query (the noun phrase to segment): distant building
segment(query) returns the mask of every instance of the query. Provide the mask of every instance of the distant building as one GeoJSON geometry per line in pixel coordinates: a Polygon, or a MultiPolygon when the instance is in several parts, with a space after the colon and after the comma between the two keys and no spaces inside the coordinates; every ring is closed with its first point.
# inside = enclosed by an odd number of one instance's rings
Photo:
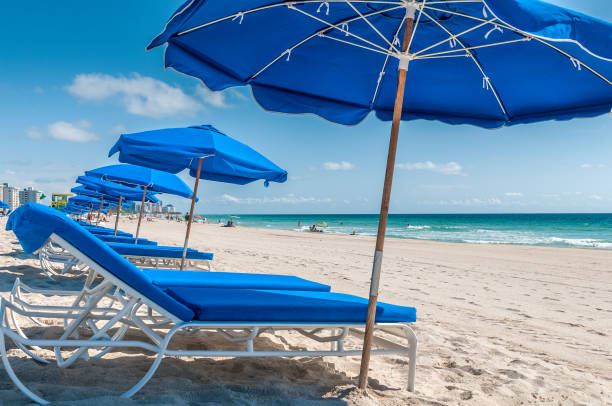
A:
{"type": "Polygon", "coordinates": [[[19,192],[19,204],[22,205],[31,202],[35,203],[39,203],[41,200],[42,192],[37,190],[35,190],[31,187],[28,187],[19,192]]]}
{"type": "Polygon", "coordinates": [[[171,204],[169,204],[163,207],[163,213],[170,214],[176,213],[173,205],[171,204]]]}
{"type": "Polygon", "coordinates": [[[14,210],[20,206],[19,191],[18,189],[10,186],[5,182],[2,186],[2,200],[9,205],[11,210],[14,210]]]}

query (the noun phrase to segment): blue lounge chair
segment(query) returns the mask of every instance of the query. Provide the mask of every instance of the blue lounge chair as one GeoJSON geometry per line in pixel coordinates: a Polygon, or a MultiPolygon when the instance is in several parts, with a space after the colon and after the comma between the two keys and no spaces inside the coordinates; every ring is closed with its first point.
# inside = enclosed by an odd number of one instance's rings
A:
{"type": "MultiPolygon", "coordinates": [[[[116,347],[147,350],[157,354],[154,362],[142,379],[121,397],[130,397],[149,381],[165,356],[254,357],[293,356],[355,356],[361,354],[361,349],[347,350],[342,344],[351,330],[364,327],[368,300],[350,295],[320,291],[309,291],[178,286],[163,287],[155,284],[148,275],[131,264],[105,244],[64,216],[58,215],[46,207],[34,204],[25,204],[9,220],[9,227],[15,232],[26,252],[34,252],[49,239],[75,255],[103,280],[84,290],[77,300],[67,306],[44,306],[2,299],[0,306],[1,333],[0,350],[5,370],[17,387],[31,399],[42,404],[46,401],[26,387],[12,369],[6,350],[6,338],[10,339],[22,350],[37,361],[49,362],[33,352],[31,348],[52,347],[58,366],[66,367],[85,355],[99,357],[116,347]],[[246,343],[246,350],[215,350],[204,342],[202,349],[168,349],[168,345],[176,333],[184,330],[216,332],[230,341],[246,343]],[[260,350],[255,339],[260,335],[280,330],[296,331],[314,342],[331,342],[333,347],[328,350],[314,349],[260,350]],[[58,319],[65,322],[65,327],[58,338],[30,339],[12,322],[14,314],[41,319],[58,319]],[[140,329],[149,340],[122,340],[129,327],[140,329]],[[78,339],[79,328],[95,326],[90,336],[78,339]],[[70,347],[71,353],[65,358],[62,347],[70,347]],[[102,302],[110,297],[112,306],[102,302]]],[[[408,388],[413,391],[416,362],[416,337],[408,324],[416,320],[415,308],[379,303],[376,310],[377,320],[374,329],[398,329],[405,334],[406,343],[402,345],[378,340],[385,348],[373,350],[372,354],[400,353],[408,356],[408,388]]]]}
{"type": "MultiPolygon", "coordinates": [[[[105,235],[95,235],[100,239],[105,242],[109,243],[113,243],[134,244],[136,241],[136,239],[132,237],[105,235]]],[[[158,243],[154,241],[143,238],[138,238],[138,245],[158,245],[158,243]]]]}

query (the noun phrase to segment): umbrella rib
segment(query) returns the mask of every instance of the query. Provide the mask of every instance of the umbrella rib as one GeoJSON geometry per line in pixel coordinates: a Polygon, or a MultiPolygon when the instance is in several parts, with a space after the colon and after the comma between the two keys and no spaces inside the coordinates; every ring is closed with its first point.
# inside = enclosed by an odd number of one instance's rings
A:
{"type": "MultiPolygon", "coordinates": [[[[360,19],[360,17],[351,17],[351,18],[341,21],[337,23],[331,27],[326,27],[319,30],[302,40],[297,43],[283,52],[267,64],[261,69],[256,73],[249,78],[248,81],[253,80],[285,55],[310,40],[318,36],[327,31],[331,30],[344,23],[349,23],[360,19]]],[[[379,14],[395,10],[404,6],[397,6],[386,9],[375,11],[371,13],[367,14],[367,16],[377,14],[379,14]]],[[[327,36],[324,38],[333,38],[328,36],[327,36]]]]}
{"type": "MultiPolygon", "coordinates": [[[[383,76],[386,70],[390,54],[388,54],[385,58],[383,65],[378,77],[376,86],[370,105],[373,106],[376,100],[382,82],[383,76]]],[[[409,52],[412,43],[415,36],[415,34],[420,22],[422,14],[422,7],[418,7],[419,13],[411,33],[408,45],[406,49],[409,52]]],[[[394,41],[398,36],[405,21],[406,16],[403,17],[394,35],[394,41]]],[[[427,0],[423,0],[423,6],[427,0]]],[[[389,49],[389,53],[392,51],[389,49]]]]}
{"type": "Polygon", "coordinates": [[[324,34],[320,34],[320,37],[333,40],[349,45],[364,49],[385,55],[393,55],[392,53],[390,54],[389,52],[376,49],[367,47],[363,45],[357,44],[353,42],[349,41],[343,39],[330,36],[324,34]]]}
{"type": "MultiPolygon", "coordinates": [[[[547,41],[534,35],[521,31],[521,30],[507,24],[498,19],[498,22],[492,23],[496,25],[537,41],[553,49],[569,58],[571,60],[575,60],[592,73],[597,76],[608,84],[612,86],[612,81],[585,63],[581,60],[553,45],[547,41]]],[[[456,15],[463,17],[480,21],[487,21],[485,19],[453,11],[440,9],[434,7],[424,6],[427,8],[433,10],[456,15]]],[[[591,53],[591,54],[600,59],[608,60],[608,59],[599,57],[591,53]]],[[[591,52],[587,50],[587,52],[591,52]]]]}
{"type": "Polygon", "coordinates": [[[466,50],[471,50],[484,48],[503,45],[519,42],[531,41],[531,37],[524,37],[519,39],[511,40],[488,44],[480,45],[476,46],[466,47],[463,49],[456,49],[450,50],[431,53],[429,54],[419,55],[419,57],[414,59],[421,59],[424,57],[440,56],[450,54],[461,51],[466,50]]]}
{"type": "MultiPolygon", "coordinates": [[[[298,4],[321,3],[321,0],[304,0],[302,1],[287,1],[259,7],[245,11],[236,12],[228,16],[219,18],[215,20],[202,24],[196,26],[174,34],[177,37],[214,24],[255,12],[277,7],[287,6],[288,7],[293,7],[298,4]]],[[[353,0],[354,2],[363,3],[391,4],[396,5],[402,5],[403,1],[383,1],[353,0]]],[[[328,0],[328,2],[343,2],[346,0],[328,0]]]]}
{"type": "MultiPolygon", "coordinates": [[[[425,4],[427,0],[423,0],[423,1],[420,7],[418,7],[419,13],[411,32],[410,37],[408,44],[406,48],[406,49],[409,54],[410,49],[420,22],[422,15],[422,8],[425,4]]],[[[402,23],[405,21],[405,16],[403,20],[402,18],[402,23]]],[[[399,33],[399,29],[398,31],[395,35],[397,36],[399,33]]],[[[400,30],[401,28],[402,25],[400,25],[400,30]]]]}
{"type": "MultiPolygon", "coordinates": [[[[472,53],[471,51],[467,50],[463,43],[460,39],[456,39],[457,42],[469,55],[489,85],[500,107],[505,118],[509,117],[505,108],[494,86],[488,77],[485,73],[481,65],[477,59],[472,53]]],[[[445,27],[437,20],[433,19],[424,11],[423,12],[428,18],[436,23],[441,29],[445,31],[448,35],[453,36],[452,32],[445,27]]]]}
{"type": "MultiPolygon", "coordinates": [[[[338,24],[333,24],[317,17],[309,13],[294,6],[289,7],[317,21],[330,26],[327,28],[335,28],[342,32],[346,34],[354,37],[372,46],[377,48],[382,51],[387,52],[385,48],[366,39],[352,33],[338,26],[338,24]]],[[[367,19],[363,18],[361,14],[358,15],[360,16],[356,18],[356,20],[361,18],[367,21],[367,19]]],[[[395,8],[401,8],[400,6],[395,8]]]]}
{"type": "MultiPolygon", "coordinates": [[[[377,83],[372,99],[370,103],[373,106],[376,100],[380,86],[382,82],[382,79],[386,69],[389,58],[391,54],[390,53],[386,55],[381,71],[379,72],[379,76],[377,82],[377,83]]],[[[394,38],[399,34],[404,23],[405,19],[405,16],[401,21],[395,33],[394,38]]],[[[419,17],[420,19],[420,15],[419,13],[419,17]]]]}
{"type": "Polygon", "coordinates": [[[400,52],[393,44],[365,17],[363,15],[349,0],[345,0],[348,5],[370,26],[396,53],[400,52]]]}
{"type": "MultiPolygon", "coordinates": [[[[450,37],[440,41],[434,44],[422,49],[414,54],[415,56],[444,43],[454,40],[458,40],[458,37],[462,36],[483,26],[495,20],[494,19],[488,20],[454,35],[449,33],[450,37]]],[[[427,13],[428,18],[433,19],[427,13]]]]}

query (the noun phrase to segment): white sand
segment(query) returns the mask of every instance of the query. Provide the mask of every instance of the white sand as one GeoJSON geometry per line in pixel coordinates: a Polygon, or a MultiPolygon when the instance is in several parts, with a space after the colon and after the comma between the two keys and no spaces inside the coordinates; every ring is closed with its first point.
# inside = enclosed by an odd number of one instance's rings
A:
{"type": "MultiPolygon", "coordinates": [[[[165,359],[152,381],[131,400],[119,400],[117,396],[136,382],[151,364],[152,356],[130,351],[113,353],[100,360],[79,363],[67,369],[35,364],[12,345],[9,354],[19,375],[26,378],[39,393],[58,404],[83,405],[239,404],[244,405],[413,405],[462,404],[470,405],[571,404],[600,405],[612,404],[612,251],[583,249],[455,244],[389,239],[385,248],[381,300],[417,307],[419,320],[413,325],[419,339],[416,393],[406,392],[407,364],[401,356],[373,357],[370,376],[372,390],[365,394],[355,389],[360,358],[246,359],[165,359]]],[[[368,237],[302,233],[289,231],[194,224],[191,247],[215,253],[214,270],[291,274],[330,284],[337,291],[367,296],[374,240],[368,237]]],[[[12,233],[1,231],[0,236],[0,294],[7,295],[16,275],[32,286],[77,289],[80,281],[69,277],[53,282],[41,277],[36,261],[23,254],[12,233]]],[[[170,245],[182,245],[184,225],[160,220],[143,224],[142,236],[170,245]]],[[[29,404],[0,366],[0,405],[29,404]]],[[[283,342],[300,347],[303,339],[288,334],[266,335],[259,343],[278,349],[283,342]]],[[[181,344],[219,339],[195,335],[178,337],[181,344]]],[[[125,221],[120,228],[133,232],[136,223],[125,221]]],[[[359,345],[361,340],[354,336],[348,344],[359,345]]],[[[57,299],[39,297],[38,301],[50,303],[57,299]]]]}

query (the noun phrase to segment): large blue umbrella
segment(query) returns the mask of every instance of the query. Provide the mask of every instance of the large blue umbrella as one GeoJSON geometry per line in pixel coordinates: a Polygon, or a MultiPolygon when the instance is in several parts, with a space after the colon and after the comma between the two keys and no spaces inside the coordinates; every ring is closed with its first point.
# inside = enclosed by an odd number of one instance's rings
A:
{"type": "MultiPolygon", "coordinates": [[[[187,198],[192,198],[193,193],[183,180],[176,175],[163,171],[137,165],[124,164],[118,165],[110,165],[91,170],[85,172],[86,176],[94,177],[131,186],[140,186],[143,188],[142,199],[135,238],[137,244],[143,213],[145,194],[148,191],[171,194],[181,196],[187,198]]],[[[117,217],[116,226],[117,226],[119,214],[117,217]]]]}
{"type": "Polygon", "coordinates": [[[184,128],[176,128],[164,129],[121,135],[119,139],[109,152],[109,156],[119,152],[119,161],[148,167],[172,173],[177,173],[189,167],[191,176],[197,177],[198,168],[202,167],[200,177],[204,179],[237,184],[245,184],[258,180],[284,182],[287,178],[287,172],[279,167],[250,147],[224,134],[209,124],[184,128]]]}
{"type": "Polygon", "coordinates": [[[183,270],[198,186],[200,178],[216,181],[243,185],[258,180],[264,180],[267,187],[269,181],[284,182],[287,178],[287,172],[250,147],[224,134],[209,124],[184,128],[163,129],[131,134],[123,134],[109,152],[109,157],[119,151],[119,161],[148,167],[172,173],[177,173],[187,168],[196,179],[191,204],[181,264],[183,270]]]}
{"type": "Polygon", "coordinates": [[[287,113],[312,113],[341,124],[357,124],[372,111],[382,120],[393,120],[373,267],[359,386],[366,387],[371,342],[400,120],[433,119],[453,124],[466,123],[488,128],[545,120],[593,116],[610,112],[612,105],[612,24],[536,0],[466,0],[302,1],[193,0],[185,3],[172,16],[161,33],[149,45],[149,49],[168,43],[164,65],[202,80],[211,90],[221,90],[232,86],[250,85],[255,99],[264,109],[287,113]]]}

